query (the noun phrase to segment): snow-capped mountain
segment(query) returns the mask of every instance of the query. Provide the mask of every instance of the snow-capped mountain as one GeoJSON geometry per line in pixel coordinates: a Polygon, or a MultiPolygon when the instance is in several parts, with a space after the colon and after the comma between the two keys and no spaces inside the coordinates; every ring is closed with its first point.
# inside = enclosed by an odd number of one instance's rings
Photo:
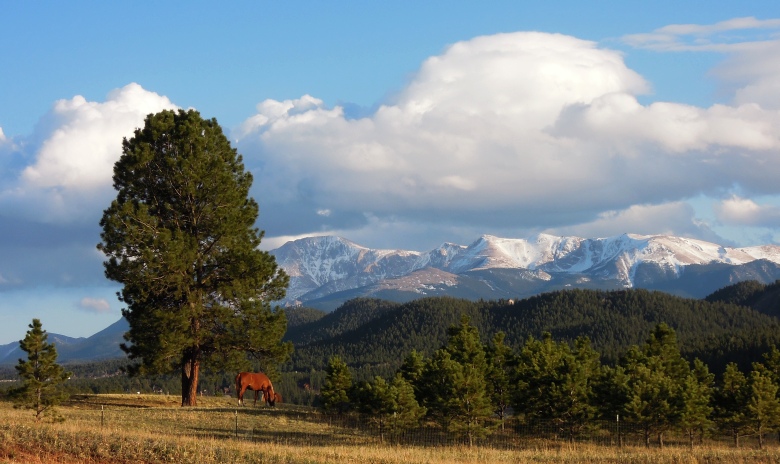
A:
{"type": "Polygon", "coordinates": [[[740,280],[753,279],[768,283],[780,278],[780,246],[771,245],[741,248],[730,248],[699,240],[670,236],[644,236],[627,234],[605,238],[560,237],[542,234],[530,239],[513,239],[484,235],[468,246],[446,243],[428,252],[370,249],[338,237],[311,237],[290,242],[271,252],[279,264],[292,277],[284,305],[302,304],[324,307],[334,307],[344,300],[358,296],[374,296],[397,300],[405,300],[427,295],[451,295],[469,298],[515,298],[563,288],[637,288],[660,289],[685,296],[702,297],[717,289],[740,280]]]}

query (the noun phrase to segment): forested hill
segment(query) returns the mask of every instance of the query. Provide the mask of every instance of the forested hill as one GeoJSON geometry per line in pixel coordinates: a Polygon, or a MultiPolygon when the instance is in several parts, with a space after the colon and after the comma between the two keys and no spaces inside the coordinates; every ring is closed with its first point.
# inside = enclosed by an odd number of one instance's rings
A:
{"type": "Polygon", "coordinates": [[[285,339],[293,341],[296,346],[312,343],[331,338],[351,330],[359,329],[379,317],[387,311],[398,307],[399,303],[376,299],[356,298],[345,303],[333,312],[328,314],[320,310],[308,308],[295,308],[287,310],[288,316],[288,329],[285,339]]]}
{"type": "Polygon", "coordinates": [[[486,342],[498,331],[506,332],[506,342],[517,349],[529,335],[538,338],[545,332],[550,332],[554,339],[572,341],[579,336],[588,336],[605,363],[613,363],[631,345],[643,343],[654,326],[664,321],[676,331],[684,355],[689,359],[700,358],[718,373],[729,360],[748,367],[774,344],[780,346],[780,325],[777,318],[763,314],[751,308],[715,298],[711,301],[676,297],[665,293],[642,290],[607,291],[585,290],[568,290],[548,293],[519,301],[471,301],[446,297],[427,298],[400,304],[367,299],[355,300],[316,320],[290,329],[287,336],[296,346],[291,368],[298,370],[321,369],[331,355],[338,355],[353,367],[371,365],[393,370],[413,348],[428,356],[446,342],[447,328],[458,323],[462,314],[468,314],[486,342]]]}
{"type": "Polygon", "coordinates": [[[780,281],[768,285],[755,281],[744,281],[721,289],[708,296],[706,300],[712,302],[718,302],[731,303],[752,308],[761,313],[778,318],[780,318],[780,281]]]}

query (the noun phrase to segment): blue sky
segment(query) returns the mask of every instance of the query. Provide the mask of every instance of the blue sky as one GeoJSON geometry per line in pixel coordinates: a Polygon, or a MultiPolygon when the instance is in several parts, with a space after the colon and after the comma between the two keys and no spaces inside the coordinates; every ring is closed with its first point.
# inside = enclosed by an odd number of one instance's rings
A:
{"type": "Polygon", "coordinates": [[[104,280],[99,252],[99,216],[112,199],[111,168],[120,154],[121,139],[141,125],[146,114],[168,108],[194,108],[219,121],[255,176],[253,193],[261,208],[258,226],[266,231],[265,249],[306,235],[336,234],[366,246],[427,251],[446,241],[467,244],[483,234],[522,238],[541,233],[595,237],[626,233],[683,235],[736,247],[780,242],[780,192],[780,4],[765,1],[585,2],[313,2],[233,2],[227,7],[210,2],[12,2],[0,7],[0,291],[0,345],[21,339],[33,317],[41,318],[46,330],[71,336],[89,336],[120,318],[116,284],[104,280]]]}

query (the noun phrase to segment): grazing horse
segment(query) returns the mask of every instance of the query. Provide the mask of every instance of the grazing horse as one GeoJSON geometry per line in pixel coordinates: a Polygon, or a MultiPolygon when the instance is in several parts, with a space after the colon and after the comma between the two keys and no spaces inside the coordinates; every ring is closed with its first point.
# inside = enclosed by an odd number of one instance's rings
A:
{"type": "Polygon", "coordinates": [[[249,389],[254,391],[254,405],[256,406],[259,393],[262,392],[266,403],[271,406],[275,406],[275,393],[270,379],[263,373],[240,372],[235,378],[238,401],[239,405],[244,406],[243,397],[246,390],[249,389]]]}
{"type": "Polygon", "coordinates": [[[283,401],[282,396],[279,392],[275,392],[274,397],[274,403],[282,403],[283,401]]]}

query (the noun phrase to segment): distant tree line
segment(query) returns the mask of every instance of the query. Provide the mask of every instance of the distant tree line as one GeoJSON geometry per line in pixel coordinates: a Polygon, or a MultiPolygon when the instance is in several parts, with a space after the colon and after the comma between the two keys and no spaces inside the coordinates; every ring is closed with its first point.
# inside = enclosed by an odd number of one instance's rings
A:
{"type": "Polygon", "coordinates": [[[504,332],[497,332],[487,344],[482,342],[477,328],[465,314],[459,323],[449,327],[447,342],[428,357],[413,349],[390,379],[378,375],[371,380],[355,381],[347,364],[338,355],[330,358],[318,403],[325,412],[335,414],[361,414],[378,425],[383,434],[419,426],[424,420],[463,437],[470,443],[505,425],[509,411],[522,424],[553,423],[564,437],[573,440],[600,419],[619,418],[641,430],[647,447],[654,440],[663,447],[666,432],[675,431],[684,433],[692,446],[709,434],[727,433],[738,447],[740,437],[756,434],[762,447],[767,433],[780,429],[780,350],[773,347],[746,374],[734,363],[728,363],[718,384],[706,364],[699,359],[689,362],[682,356],[675,331],[664,323],[657,324],[643,344],[630,346],[614,365],[603,365],[588,336],[580,336],[572,342],[556,341],[548,331],[539,338],[529,337],[517,350],[507,346],[504,332]]]}

